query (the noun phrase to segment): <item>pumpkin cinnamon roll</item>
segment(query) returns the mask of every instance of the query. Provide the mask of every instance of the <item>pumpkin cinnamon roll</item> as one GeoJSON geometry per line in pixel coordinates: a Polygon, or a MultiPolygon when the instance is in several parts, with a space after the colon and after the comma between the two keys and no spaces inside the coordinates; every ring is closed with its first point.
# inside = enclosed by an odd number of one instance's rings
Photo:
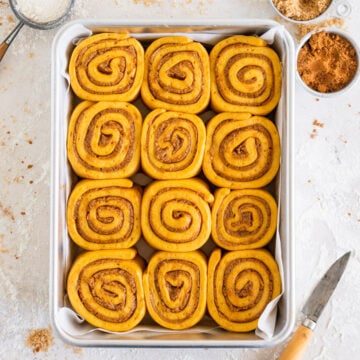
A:
{"type": "Polygon", "coordinates": [[[203,253],[196,251],[181,253],[166,252],[160,251],[153,255],[144,274],[144,286],[145,298],[148,312],[155,322],[166,328],[177,330],[190,328],[200,321],[205,314],[206,306],[207,270],[207,260],[203,253]]]}
{"type": "Polygon", "coordinates": [[[237,35],[221,41],[215,45],[210,54],[211,82],[211,104],[213,109],[218,112],[226,111],[233,112],[249,112],[255,115],[265,115],[271,112],[279,102],[281,90],[281,64],[278,56],[276,52],[268,46],[266,42],[260,38],[252,36],[237,35]]]}
{"type": "Polygon", "coordinates": [[[70,82],[72,88],[75,94],[81,99],[95,101],[124,101],[129,102],[134,100],[139,94],[144,72],[144,51],[142,45],[136,39],[132,38],[127,34],[103,33],[91,36],[83,40],[77,45],[72,53],[69,66],[70,82]]]}
{"type": "Polygon", "coordinates": [[[271,121],[266,118],[245,113],[221,113],[212,118],[207,126],[207,137],[203,165],[203,171],[208,180],[218,187],[226,187],[234,189],[255,188],[259,188],[264,186],[271,182],[277,173],[280,163],[280,141],[278,132],[276,127],[271,121]]]}
{"type": "Polygon", "coordinates": [[[141,234],[140,221],[141,189],[137,186],[133,186],[132,181],[127,179],[115,179],[113,180],[82,180],[75,187],[70,195],[67,206],[67,219],[68,231],[71,238],[76,244],[82,248],[89,250],[112,249],[119,249],[128,248],[134,245],[139,239],[141,234]]]}
{"type": "Polygon", "coordinates": [[[75,173],[82,178],[96,179],[123,178],[129,177],[135,174],[140,165],[140,141],[141,135],[142,117],[138,109],[131,104],[120,102],[101,102],[95,103],[84,101],[75,108],[72,114],[68,128],[67,149],[68,159],[75,173]]]}
{"type": "Polygon", "coordinates": [[[231,190],[226,188],[220,188],[215,193],[215,200],[212,209],[212,238],[219,247],[229,250],[238,250],[259,248],[265,246],[272,238],[276,230],[277,224],[277,204],[271,194],[264,190],[256,189],[231,190]]]}
{"type": "Polygon", "coordinates": [[[210,192],[206,184],[199,179],[155,181],[145,189],[142,201],[141,218],[141,222],[142,232],[145,239],[153,248],[160,250],[180,252],[190,251],[198,249],[208,240],[211,230],[211,213],[209,204],[213,203],[213,196],[210,192]]]}
{"type": "Polygon", "coordinates": [[[145,66],[144,81],[141,89],[141,93],[143,100],[148,107],[152,109],[161,108],[169,110],[192,113],[197,114],[204,110],[208,105],[210,98],[210,73],[208,53],[201,44],[186,37],[174,36],[160,38],[154,41],[147,49],[145,53],[145,66]]]}
{"type": "Polygon", "coordinates": [[[127,249],[123,250],[105,250],[85,252],[81,254],[77,257],[70,270],[67,282],[67,291],[70,302],[74,310],[90,324],[98,328],[116,332],[121,332],[129,330],[135,327],[144,317],[146,310],[142,280],[143,271],[145,266],[143,259],[138,256],[135,249],[127,249]]]}
{"type": "Polygon", "coordinates": [[[248,332],[257,328],[258,320],[268,303],[275,298],[281,293],[281,280],[277,263],[269,252],[263,249],[251,250],[233,251],[226,253],[222,258],[220,249],[215,249],[211,255],[208,264],[208,285],[207,302],[208,310],[211,316],[220,326],[229,331],[238,332],[248,332]]]}
{"type": "Polygon", "coordinates": [[[183,179],[192,177],[197,175],[200,171],[202,163],[206,136],[204,121],[196,115],[163,110],[164,109],[158,109],[153,111],[145,118],[142,129],[141,148],[141,161],[143,170],[150,176],[156,179],[183,179]]]}

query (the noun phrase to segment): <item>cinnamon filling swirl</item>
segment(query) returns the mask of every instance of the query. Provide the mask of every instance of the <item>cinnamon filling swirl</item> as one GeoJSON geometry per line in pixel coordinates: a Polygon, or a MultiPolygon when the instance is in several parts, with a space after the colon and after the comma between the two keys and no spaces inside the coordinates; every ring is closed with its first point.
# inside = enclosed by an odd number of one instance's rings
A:
{"type": "Polygon", "coordinates": [[[137,306],[137,291],[136,282],[132,274],[122,269],[116,268],[111,268],[113,259],[95,261],[82,269],[79,275],[77,287],[79,297],[87,310],[98,318],[107,322],[118,323],[122,323],[129,320],[133,316],[137,306]],[[93,266],[102,268],[107,266],[109,264],[109,269],[102,270],[92,274],[90,279],[83,275],[93,266]],[[82,290],[86,284],[92,296],[92,301],[87,301],[88,293],[82,290]],[[108,316],[106,311],[100,312],[98,307],[113,311],[112,316],[108,316]]]}
{"type": "Polygon", "coordinates": [[[212,237],[215,243],[220,247],[229,250],[239,250],[259,248],[268,244],[273,237],[275,233],[277,225],[277,205],[275,200],[269,192],[259,189],[233,190],[222,188],[216,191],[215,196],[215,200],[212,209],[212,237]]]}
{"type": "Polygon", "coordinates": [[[142,229],[145,240],[153,247],[160,250],[183,251],[191,251],[199,248],[207,241],[211,231],[211,216],[209,204],[213,201],[213,197],[204,183],[198,179],[155,181],[145,189],[144,195],[142,201],[142,215],[141,217],[142,229]]]}
{"type": "Polygon", "coordinates": [[[201,168],[205,145],[206,130],[202,119],[194,114],[189,114],[158,109],[151,112],[145,119],[142,132],[142,143],[141,156],[142,166],[145,172],[155,179],[183,179],[192,177],[198,174],[201,168]]]}
{"type": "Polygon", "coordinates": [[[216,44],[211,51],[210,56],[211,80],[211,104],[213,109],[218,112],[228,111],[229,112],[247,112],[257,115],[265,115],[271,112],[279,102],[281,90],[281,72],[282,70],[280,60],[276,52],[269,47],[265,41],[258,37],[238,35],[227,38],[216,44]]]}
{"type": "Polygon", "coordinates": [[[122,249],[121,251],[113,250],[99,250],[83,252],[77,257],[71,267],[67,281],[67,291],[71,305],[78,314],[95,327],[112,331],[126,331],[131,329],[137,325],[143,318],[146,310],[142,278],[145,265],[143,259],[138,256],[135,249],[122,249]]]}
{"type": "Polygon", "coordinates": [[[69,70],[71,87],[77,96],[81,99],[95,101],[133,101],[139,93],[144,73],[144,51],[140,42],[126,34],[106,33],[101,33],[89,37],[81,41],[75,48],[70,59],[69,70]]]}
{"type": "Polygon", "coordinates": [[[217,78],[219,91],[224,100],[229,103],[240,106],[263,106],[272,101],[274,94],[274,88],[270,85],[275,83],[274,74],[271,61],[266,57],[260,54],[237,54],[230,58],[222,72],[221,73],[215,65],[216,80],[217,78]],[[235,63],[243,61],[245,63],[237,69],[235,80],[244,86],[239,87],[233,80],[231,68],[237,64],[235,63]],[[254,59],[254,63],[261,62],[265,65],[261,66],[257,65],[247,65],[249,56],[254,59]]]}
{"type": "Polygon", "coordinates": [[[212,183],[220,187],[226,187],[234,189],[251,188],[258,188],[266,185],[273,180],[278,170],[280,162],[280,139],[275,125],[269,120],[263,117],[250,115],[245,113],[221,113],[212,118],[207,127],[207,137],[203,165],[203,170],[208,180],[212,183]]]}
{"type": "Polygon", "coordinates": [[[260,316],[269,302],[280,294],[281,290],[281,280],[277,264],[271,254],[265,250],[261,249],[253,250],[231,251],[222,256],[220,250],[216,249],[211,255],[209,260],[208,283],[208,293],[207,300],[209,313],[218,324],[229,331],[240,332],[247,332],[253,330],[257,327],[258,320],[260,316]]]}
{"type": "Polygon", "coordinates": [[[73,169],[80,177],[94,179],[123,178],[132,176],[137,170],[140,164],[140,143],[142,118],[138,109],[131,104],[119,102],[101,102],[95,103],[87,102],[83,102],[76,107],[72,114],[68,130],[67,148],[69,161],[73,169]]]}
{"type": "Polygon", "coordinates": [[[137,50],[132,46],[114,47],[106,49],[101,49],[91,52],[92,45],[96,47],[102,42],[94,42],[81,50],[75,63],[75,69],[77,77],[81,83],[82,88],[89,93],[102,95],[111,94],[122,94],[128,92],[132,87],[135,81],[134,77],[137,67],[137,50]],[[96,64],[97,74],[90,70],[93,61],[100,56],[106,58],[103,62],[96,64]],[[82,81],[82,72],[79,67],[84,67],[86,76],[89,82],[82,81]],[[126,71],[133,74],[125,83],[126,71]],[[89,85],[91,84],[101,88],[101,90],[96,90],[89,85]],[[116,62],[116,66],[113,65],[115,57],[118,56],[118,60],[116,62]],[[128,63],[131,58],[131,67],[135,70],[129,71],[130,64],[128,63]],[[120,54],[125,53],[129,55],[127,59],[120,54]],[[104,75],[105,79],[102,77],[96,77],[99,75],[104,75]]]}
{"type": "Polygon", "coordinates": [[[161,251],[154,254],[150,260],[144,275],[144,282],[145,298],[149,313],[156,322],[165,327],[171,329],[186,329],[196,324],[203,317],[206,307],[207,263],[206,257],[200,251],[192,251],[184,253],[178,253],[161,251]]]}
{"type": "Polygon", "coordinates": [[[140,188],[132,185],[131,180],[118,180],[83,180],[78,183],[70,195],[67,208],[67,222],[69,234],[73,241],[83,248],[91,250],[127,248],[134,245],[140,237],[140,214],[141,192],[140,188]]]}
{"type": "Polygon", "coordinates": [[[142,98],[148,107],[152,109],[161,108],[173,111],[181,111],[194,114],[201,113],[207,106],[210,99],[210,71],[208,54],[203,45],[188,38],[173,36],[174,37],[161,38],[154,41],[148,48],[145,53],[145,80],[142,86],[141,92],[142,98]]]}

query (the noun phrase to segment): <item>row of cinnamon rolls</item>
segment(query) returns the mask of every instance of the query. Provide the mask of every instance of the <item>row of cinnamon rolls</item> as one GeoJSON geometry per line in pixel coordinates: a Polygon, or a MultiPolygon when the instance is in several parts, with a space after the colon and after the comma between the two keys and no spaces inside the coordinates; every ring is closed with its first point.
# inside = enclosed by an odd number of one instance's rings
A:
{"type": "Polygon", "coordinates": [[[70,163],[75,173],[82,178],[95,179],[128,178],[135,174],[140,168],[153,179],[184,179],[197,176],[202,169],[206,177],[213,185],[235,189],[248,188],[260,188],[271,182],[277,173],[280,163],[280,138],[276,127],[272,121],[262,116],[253,116],[248,113],[221,113],[216,115],[205,125],[203,120],[195,114],[183,113],[158,109],[151,111],[142,122],[141,112],[132,104],[121,102],[94,102],[83,101],[73,111],[68,128],[67,152],[70,163]]]}
{"type": "Polygon", "coordinates": [[[213,46],[209,54],[203,44],[183,36],[171,36],[159,38],[150,43],[145,52],[142,43],[127,34],[101,33],[86,38],[77,45],[72,53],[69,66],[70,82],[73,90],[80,99],[92,101],[119,101],[132,102],[141,94],[142,99],[150,109],[162,108],[168,110],[197,114],[205,110],[210,103],[213,111],[248,112],[257,115],[266,115],[274,109],[280,99],[281,79],[281,63],[277,54],[263,39],[255,36],[238,35],[226,37],[213,46]]]}
{"type": "Polygon", "coordinates": [[[270,193],[262,189],[253,189],[231,190],[227,188],[218,188],[213,195],[205,182],[198,178],[182,180],[172,180],[154,181],[143,190],[129,179],[83,180],[78,182],[70,195],[67,206],[67,224],[70,237],[77,245],[86,250],[123,249],[134,246],[142,236],[153,249],[178,252],[194,251],[201,248],[211,237],[217,246],[227,250],[255,249],[266,246],[273,237],[277,227],[277,203],[270,193]]]}
{"type": "Polygon", "coordinates": [[[156,323],[168,329],[177,330],[187,329],[195,325],[208,314],[222,328],[235,332],[249,332],[257,327],[259,317],[268,303],[280,294],[281,284],[278,266],[270,253],[264,249],[253,250],[233,251],[223,255],[219,249],[214,250],[208,260],[201,251],[178,253],[161,251],[154,253],[147,265],[134,248],[122,250],[103,250],[84,252],[74,262],[69,274],[67,284],[67,293],[75,311],[95,327],[116,332],[121,332],[131,330],[142,321],[147,311],[156,323]]]}

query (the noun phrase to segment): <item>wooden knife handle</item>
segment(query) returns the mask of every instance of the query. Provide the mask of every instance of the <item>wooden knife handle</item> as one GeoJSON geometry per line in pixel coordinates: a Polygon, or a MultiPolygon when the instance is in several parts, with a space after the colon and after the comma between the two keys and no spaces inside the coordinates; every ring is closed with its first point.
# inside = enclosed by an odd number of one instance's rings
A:
{"type": "Polygon", "coordinates": [[[280,356],[279,360],[300,360],[304,354],[313,334],[313,331],[304,325],[300,325],[291,339],[288,345],[280,356]]]}

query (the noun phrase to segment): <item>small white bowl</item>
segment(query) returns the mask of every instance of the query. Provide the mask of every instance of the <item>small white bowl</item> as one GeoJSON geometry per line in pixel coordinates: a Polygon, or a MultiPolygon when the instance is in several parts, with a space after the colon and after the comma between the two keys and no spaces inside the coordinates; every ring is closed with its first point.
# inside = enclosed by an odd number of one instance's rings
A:
{"type": "Polygon", "coordinates": [[[298,81],[302,84],[307,91],[314,95],[318,97],[331,97],[340,95],[347,91],[354,86],[358,79],[360,75],[360,51],[358,45],[350,35],[344,31],[338,29],[332,28],[323,28],[310,32],[301,39],[296,52],[296,77],[298,81]],[[324,32],[330,33],[337,34],[347,40],[352,46],[355,50],[356,53],[358,66],[355,74],[351,81],[343,88],[337,91],[331,92],[320,92],[313,89],[306,84],[302,79],[297,69],[298,65],[297,62],[299,53],[301,49],[309,40],[311,36],[322,31],[326,31],[324,32]]]}
{"type": "Polygon", "coordinates": [[[325,11],[320,14],[316,17],[308,20],[297,20],[286,16],[281,12],[279,10],[274,4],[273,0],[269,0],[272,7],[277,14],[283,19],[295,24],[310,24],[318,22],[322,20],[329,15],[330,17],[345,18],[350,15],[352,9],[350,3],[346,0],[341,1],[339,2],[332,0],[329,5],[325,10],[325,11]]]}

